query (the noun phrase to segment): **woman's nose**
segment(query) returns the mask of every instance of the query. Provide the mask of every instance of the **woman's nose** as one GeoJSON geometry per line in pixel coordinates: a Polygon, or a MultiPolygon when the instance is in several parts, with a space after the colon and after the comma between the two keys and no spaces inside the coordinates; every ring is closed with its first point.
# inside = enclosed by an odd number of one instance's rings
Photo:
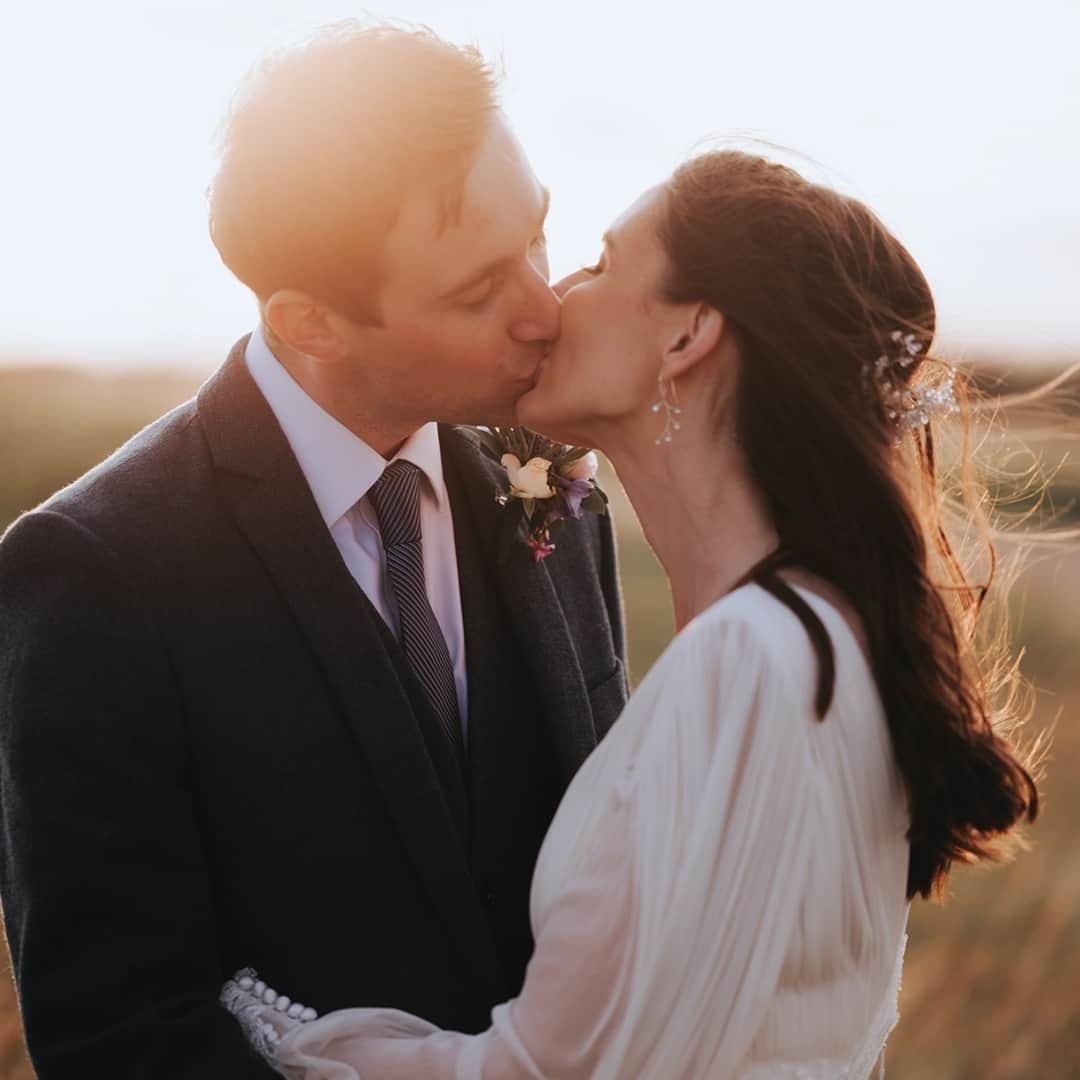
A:
{"type": "Polygon", "coordinates": [[[560,300],[564,297],[567,292],[586,278],[584,271],[578,270],[566,276],[552,286],[552,290],[560,300]]]}

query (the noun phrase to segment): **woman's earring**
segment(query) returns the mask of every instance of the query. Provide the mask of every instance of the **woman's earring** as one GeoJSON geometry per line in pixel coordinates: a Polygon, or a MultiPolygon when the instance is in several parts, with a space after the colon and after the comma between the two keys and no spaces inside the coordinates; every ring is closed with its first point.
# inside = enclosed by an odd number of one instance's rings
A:
{"type": "Polygon", "coordinates": [[[681,423],[679,419],[681,413],[674,381],[667,382],[661,377],[658,382],[660,400],[651,406],[652,413],[659,413],[663,408],[665,415],[665,427],[663,433],[656,441],[656,445],[669,444],[673,441],[674,432],[681,429],[681,423]]]}

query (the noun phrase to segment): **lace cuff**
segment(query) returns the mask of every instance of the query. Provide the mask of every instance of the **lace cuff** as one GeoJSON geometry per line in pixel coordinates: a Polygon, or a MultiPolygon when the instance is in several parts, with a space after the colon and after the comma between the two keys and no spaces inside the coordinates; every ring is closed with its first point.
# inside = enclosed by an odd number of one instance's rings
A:
{"type": "Polygon", "coordinates": [[[315,1010],[278,993],[258,977],[254,969],[243,968],[224,984],[219,997],[221,1004],[234,1015],[252,1046],[281,1076],[290,1076],[280,1068],[277,1059],[277,1047],[283,1037],[296,1028],[318,1018],[315,1010]]]}

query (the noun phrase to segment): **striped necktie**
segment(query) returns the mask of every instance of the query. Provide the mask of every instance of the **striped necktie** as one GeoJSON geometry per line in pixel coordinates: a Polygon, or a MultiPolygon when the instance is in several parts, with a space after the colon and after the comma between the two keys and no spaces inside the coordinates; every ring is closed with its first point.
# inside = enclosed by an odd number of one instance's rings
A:
{"type": "Polygon", "coordinates": [[[415,465],[400,459],[390,464],[367,494],[377,517],[386,560],[387,574],[397,607],[400,638],[408,663],[424,689],[457,761],[463,766],[465,753],[453,667],[446,641],[429,602],[425,580],[420,513],[420,471],[415,465]]]}

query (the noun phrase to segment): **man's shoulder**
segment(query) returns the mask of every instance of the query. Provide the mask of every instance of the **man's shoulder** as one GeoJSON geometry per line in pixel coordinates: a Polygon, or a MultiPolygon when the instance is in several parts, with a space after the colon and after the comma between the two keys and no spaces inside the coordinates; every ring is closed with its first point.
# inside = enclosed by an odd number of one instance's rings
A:
{"type": "Polygon", "coordinates": [[[153,522],[192,511],[191,501],[204,497],[215,465],[209,439],[207,406],[219,425],[237,430],[236,441],[248,439],[245,421],[251,396],[258,394],[245,371],[243,360],[246,337],[234,346],[226,360],[195,395],[141,430],[100,463],[36,508],[66,516],[94,530],[97,525],[107,529],[110,522],[121,521],[127,531],[142,523],[153,530],[153,522]]]}
{"type": "Polygon", "coordinates": [[[105,459],[73,482],[50,497],[39,509],[55,511],[77,517],[107,507],[134,503],[149,497],[160,501],[164,493],[163,485],[170,478],[175,478],[178,470],[190,469],[198,461],[203,440],[197,428],[197,414],[194,400],[189,400],[157,419],[135,434],[105,459]]]}
{"type": "Polygon", "coordinates": [[[120,538],[151,537],[162,530],[174,516],[190,512],[190,498],[180,493],[190,492],[198,477],[209,470],[209,459],[197,420],[196,403],[190,399],[148,425],[97,465],[14,522],[9,533],[32,518],[42,523],[63,519],[118,550],[125,545],[116,543],[120,538]]]}

